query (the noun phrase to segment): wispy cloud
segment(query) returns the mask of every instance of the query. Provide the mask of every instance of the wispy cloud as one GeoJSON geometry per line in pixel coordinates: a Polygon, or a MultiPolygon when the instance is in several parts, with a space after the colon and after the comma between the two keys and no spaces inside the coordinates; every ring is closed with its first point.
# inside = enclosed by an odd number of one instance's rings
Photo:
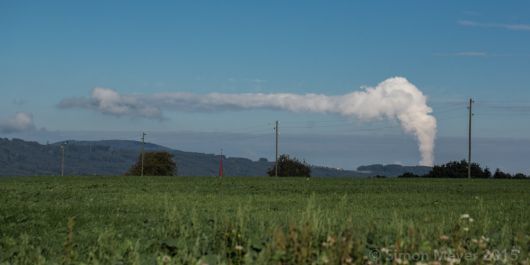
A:
{"type": "Polygon", "coordinates": [[[67,109],[70,108],[77,108],[94,109],[99,111],[102,113],[117,116],[130,116],[148,118],[162,119],[162,114],[156,103],[149,106],[141,97],[133,95],[122,95],[112,89],[98,88],[93,89],[92,94],[90,98],[68,98],[61,101],[58,105],[59,108],[67,109]]]}
{"type": "Polygon", "coordinates": [[[461,52],[455,53],[456,56],[469,57],[484,57],[488,56],[488,54],[484,52],[466,51],[468,52],[461,52]]]}
{"type": "Polygon", "coordinates": [[[444,57],[458,57],[479,58],[505,58],[509,57],[514,58],[526,58],[530,56],[529,54],[523,54],[501,53],[494,53],[479,51],[463,51],[459,52],[440,52],[432,54],[435,56],[444,57]]]}
{"type": "Polygon", "coordinates": [[[26,100],[22,99],[15,99],[11,102],[15,105],[18,106],[22,106],[26,104],[27,102],[26,100]]]}
{"type": "Polygon", "coordinates": [[[462,51],[464,52],[459,52],[441,53],[435,53],[434,55],[438,56],[455,57],[487,57],[491,55],[485,52],[473,51],[462,51]]]}
{"type": "Polygon", "coordinates": [[[14,115],[0,120],[0,133],[13,133],[36,130],[34,124],[32,115],[29,113],[23,112],[19,112],[14,115]]]}
{"type": "Polygon", "coordinates": [[[469,27],[473,27],[492,28],[496,28],[514,31],[530,31],[530,24],[518,24],[496,23],[486,23],[469,20],[459,20],[458,23],[459,25],[469,27]]]}

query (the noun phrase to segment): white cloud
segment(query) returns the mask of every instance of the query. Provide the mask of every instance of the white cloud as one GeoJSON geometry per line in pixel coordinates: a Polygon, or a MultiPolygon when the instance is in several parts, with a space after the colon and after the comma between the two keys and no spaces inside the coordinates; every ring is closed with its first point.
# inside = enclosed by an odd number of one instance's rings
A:
{"type": "Polygon", "coordinates": [[[498,28],[507,30],[518,31],[530,31],[530,24],[517,24],[495,23],[485,23],[467,20],[460,20],[459,19],[458,24],[462,26],[473,27],[494,28],[498,28]]]}
{"type": "Polygon", "coordinates": [[[250,93],[230,94],[220,93],[198,94],[178,92],[153,94],[149,95],[120,95],[116,90],[95,87],[90,98],[74,98],[62,100],[58,106],[62,108],[80,108],[91,109],[108,115],[153,118],[161,119],[163,110],[184,111],[188,112],[263,109],[281,110],[295,112],[333,113],[345,116],[352,116],[365,120],[386,118],[398,120],[405,132],[415,135],[417,138],[422,159],[421,165],[433,165],[433,157],[434,141],[436,133],[436,119],[430,114],[432,110],[427,104],[427,98],[420,90],[406,79],[401,77],[394,77],[384,81],[375,87],[362,90],[339,96],[331,96],[320,94],[308,94],[276,93],[272,94],[262,93],[250,93]]]}
{"type": "Polygon", "coordinates": [[[19,112],[14,115],[6,118],[0,121],[0,132],[5,133],[14,133],[34,130],[35,128],[32,115],[29,113],[23,112],[19,112]]]}

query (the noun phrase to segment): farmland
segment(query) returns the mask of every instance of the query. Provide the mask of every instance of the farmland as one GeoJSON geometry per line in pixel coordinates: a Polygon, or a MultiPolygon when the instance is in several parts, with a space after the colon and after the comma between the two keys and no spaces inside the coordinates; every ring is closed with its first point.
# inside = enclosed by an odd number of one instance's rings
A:
{"type": "Polygon", "coordinates": [[[528,264],[530,245],[530,180],[393,179],[252,178],[168,177],[9,177],[0,179],[0,264],[293,264],[386,264],[413,263],[427,264],[431,262],[471,264],[484,263],[528,264]]]}

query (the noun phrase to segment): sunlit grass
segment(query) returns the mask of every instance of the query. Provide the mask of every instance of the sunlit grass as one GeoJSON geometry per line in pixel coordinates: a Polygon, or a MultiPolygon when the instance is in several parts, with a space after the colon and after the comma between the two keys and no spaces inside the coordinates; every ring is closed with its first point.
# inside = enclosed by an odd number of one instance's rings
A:
{"type": "Polygon", "coordinates": [[[410,263],[440,261],[444,263],[457,262],[475,264],[479,259],[485,262],[528,263],[530,220],[530,181],[401,179],[363,179],[235,178],[131,177],[32,177],[0,179],[0,262],[19,264],[78,264],[82,262],[92,264],[316,264],[410,263]]]}

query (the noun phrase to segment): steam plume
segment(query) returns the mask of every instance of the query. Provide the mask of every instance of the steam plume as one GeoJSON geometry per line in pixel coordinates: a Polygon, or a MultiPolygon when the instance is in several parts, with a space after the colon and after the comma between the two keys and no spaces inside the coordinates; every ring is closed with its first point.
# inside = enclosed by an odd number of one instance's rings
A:
{"type": "Polygon", "coordinates": [[[401,76],[388,79],[373,87],[340,96],[329,96],[321,94],[308,94],[276,93],[272,94],[258,93],[226,94],[220,93],[198,94],[177,92],[173,93],[161,93],[150,95],[121,95],[112,89],[100,88],[94,88],[91,98],[77,98],[65,99],[58,104],[60,108],[70,108],[77,107],[97,110],[105,114],[120,116],[136,116],[148,118],[162,118],[162,109],[181,111],[211,111],[257,109],[272,109],[299,112],[333,113],[345,116],[354,116],[363,120],[369,120],[385,118],[390,119],[397,119],[405,132],[416,136],[421,154],[420,165],[433,166],[433,159],[434,142],[436,134],[436,119],[430,114],[432,110],[427,104],[427,98],[418,88],[401,76]]]}

